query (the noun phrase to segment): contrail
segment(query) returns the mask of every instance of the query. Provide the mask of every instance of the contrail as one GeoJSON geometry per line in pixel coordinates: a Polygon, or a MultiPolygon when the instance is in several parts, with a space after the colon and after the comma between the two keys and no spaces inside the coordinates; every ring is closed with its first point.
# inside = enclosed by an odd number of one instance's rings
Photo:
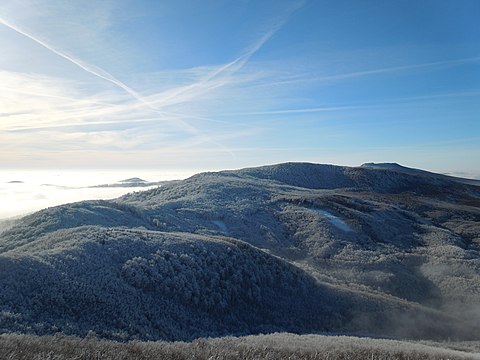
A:
{"type": "MultiPolygon", "coordinates": [[[[74,57],[63,51],[57,49],[51,45],[44,41],[2,18],[0,18],[0,23],[14,31],[28,38],[52,52],[77,66],[87,72],[111,83],[122,89],[138,101],[155,111],[160,111],[156,108],[141,95],[106,71],[91,64],[88,64],[74,57]]],[[[161,102],[167,102],[171,98],[187,92],[192,89],[201,88],[209,83],[213,79],[221,74],[237,65],[234,71],[238,71],[249,59],[256,52],[282,27],[286,20],[283,20],[266,34],[243,55],[211,72],[207,77],[198,82],[179,89],[171,94],[161,102]]]]}
{"type": "Polygon", "coordinates": [[[122,82],[107,72],[97,67],[83,62],[66,53],[55,48],[47,43],[23,30],[16,26],[1,18],[0,19],[0,24],[1,24],[32,40],[38,44],[79,67],[85,71],[91,74],[107,81],[117,86],[125,91],[137,100],[149,106],[150,106],[139,94],[122,82]]]}
{"type": "Polygon", "coordinates": [[[480,61],[480,57],[476,56],[478,57],[473,57],[460,59],[439,61],[433,62],[405,65],[393,67],[361,71],[343,74],[328,76],[321,78],[317,78],[320,80],[327,80],[346,79],[356,77],[388,73],[425,68],[447,66],[452,66],[474,62],[480,61]]]}
{"type": "MultiPolygon", "coordinates": [[[[211,87],[211,83],[216,80],[224,73],[228,71],[232,74],[241,69],[248,61],[278,30],[281,26],[277,26],[272,30],[271,30],[266,34],[253,46],[246,52],[234,60],[215,69],[209,73],[202,79],[189,85],[168,90],[169,94],[158,100],[154,100],[154,105],[168,105],[169,100],[177,98],[181,95],[188,94],[194,91],[201,91],[205,89],[207,90],[211,87]]],[[[213,86],[216,87],[224,85],[222,82],[221,85],[213,86]]]]}
{"type": "Polygon", "coordinates": [[[340,106],[338,107],[322,107],[314,108],[292,109],[277,110],[265,111],[246,112],[232,113],[225,113],[221,116],[244,116],[265,115],[278,115],[285,114],[308,113],[326,112],[337,111],[348,110],[359,107],[347,106],[340,106]]]}
{"type": "MultiPolygon", "coordinates": [[[[55,48],[47,43],[14,25],[2,18],[0,18],[0,24],[1,24],[26,37],[57,55],[72,63],[85,71],[97,77],[105,80],[115,85],[126,92],[135,99],[153,111],[157,113],[165,115],[165,113],[156,108],[139,94],[131,88],[107,72],[93,65],[84,62],[66,53],[55,48]]],[[[200,131],[191,125],[180,119],[176,119],[183,127],[187,131],[198,135],[200,131]]]]}
{"type": "Polygon", "coordinates": [[[281,21],[277,21],[265,34],[239,57],[228,63],[220,66],[208,74],[201,80],[187,86],[171,89],[166,96],[157,100],[149,101],[144,97],[106,71],[94,65],[86,63],[65,52],[58,49],[28,32],[0,17],[0,24],[1,24],[26,37],[60,57],[68,61],[87,72],[97,77],[113,84],[127,93],[140,103],[144,105],[154,112],[164,115],[171,115],[182,125],[184,129],[193,134],[202,135],[206,140],[215,144],[233,155],[233,153],[222,145],[214,141],[208,135],[204,134],[193,126],[180,118],[186,115],[165,112],[159,109],[162,107],[171,104],[171,100],[177,98],[181,95],[188,95],[182,100],[185,101],[195,95],[211,88],[222,86],[229,81],[223,81],[222,75],[226,72],[233,74],[242,68],[256,52],[258,52],[272,37],[277,32],[284,26],[291,14],[303,5],[303,2],[293,8],[290,8],[281,21]],[[215,81],[219,83],[211,84],[215,81]]]}
{"type": "Polygon", "coordinates": [[[308,74],[291,79],[281,80],[258,86],[262,86],[284,85],[301,82],[322,82],[348,79],[376,75],[401,72],[411,70],[447,66],[451,67],[459,65],[478,62],[480,61],[480,56],[467,58],[423,63],[375,69],[339,74],[320,76],[312,76],[308,74]]]}
{"type": "MultiPolygon", "coordinates": [[[[209,73],[202,79],[192,84],[175,89],[171,89],[167,95],[158,100],[154,100],[153,103],[156,104],[168,105],[169,100],[176,98],[180,95],[184,95],[196,90],[209,89],[211,83],[224,73],[230,70],[230,74],[234,74],[244,67],[251,57],[261,49],[286,23],[293,13],[303,7],[304,3],[303,0],[288,9],[282,18],[270,27],[271,28],[241,55],[232,61],[215,69],[209,73]]],[[[224,82],[213,87],[223,86],[224,82]]]]}

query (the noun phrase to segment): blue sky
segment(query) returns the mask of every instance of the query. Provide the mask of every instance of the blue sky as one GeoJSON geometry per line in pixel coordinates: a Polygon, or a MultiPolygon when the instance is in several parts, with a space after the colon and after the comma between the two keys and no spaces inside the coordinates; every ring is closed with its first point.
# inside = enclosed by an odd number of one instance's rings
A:
{"type": "Polygon", "coordinates": [[[480,2],[475,0],[367,1],[248,1],[173,1],[109,0],[100,1],[4,0],[0,4],[0,161],[4,168],[137,168],[210,170],[295,161],[356,165],[366,162],[397,162],[409,166],[466,176],[480,176],[480,2]]]}

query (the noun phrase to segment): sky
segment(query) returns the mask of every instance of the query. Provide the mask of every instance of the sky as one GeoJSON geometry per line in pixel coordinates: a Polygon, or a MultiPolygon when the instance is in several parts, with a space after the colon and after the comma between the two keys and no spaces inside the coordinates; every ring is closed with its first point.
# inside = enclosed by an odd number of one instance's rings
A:
{"type": "Polygon", "coordinates": [[[302,161],[356,166],[366,162],[395,162],[408,166],[468,177],[480,177],[480,3],[476,0],[347,0],[326,1],[266,0],[203,0],[104,0],[100,1],[60,0],[1,0],[0,6],[0,166],[4,169],[160,169],[207,170],[230,169],[291,161],[302,161]]]}

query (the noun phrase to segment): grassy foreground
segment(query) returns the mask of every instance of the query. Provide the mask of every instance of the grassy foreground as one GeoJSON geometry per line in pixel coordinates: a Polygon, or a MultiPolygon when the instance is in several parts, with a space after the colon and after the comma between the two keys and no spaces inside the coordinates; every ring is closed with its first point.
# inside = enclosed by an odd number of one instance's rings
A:
{"type": "Polygon", "coordinates": [[[82,339],[60,335],[54,336],[37,336],[10,334],[0,335],[0,358],[7,360],[33,359],[37,360],[90,359],[134,360],[153,359],[352,359],[480,359],[480,353],[457,351],[436,346],[390,340],[349,337],[345,336],[297,335],[283,333],[279,334],[240,337],[230,337],[211,339],[198,339],[192,342],[135,342],[121,343],[93,338],[82,339]]]}

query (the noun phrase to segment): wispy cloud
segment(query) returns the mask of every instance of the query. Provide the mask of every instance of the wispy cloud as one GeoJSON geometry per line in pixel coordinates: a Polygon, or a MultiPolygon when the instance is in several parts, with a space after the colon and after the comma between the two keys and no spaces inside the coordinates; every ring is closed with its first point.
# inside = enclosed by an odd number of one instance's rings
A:
{"type": "Polygon", "coordinates": [[[256,53],[285,25],[292,14],[303,6],[303,2],[298,2],[291,6],[282,17],[272,24],[268,30],[241,55],[232,61],[207,72],[200,80],[188,85],[179,87],[175,87],[164,92],[152,95],[147,100],[156,107],[168,106],[189,101],[205,93],[222,87],[232,82],[233,76],[243,68],[252,57],[256,53]]]}
{"type": "Polygon", "coordinates": [[[108,72],[92,64],[86,62],[68,53],[57,48],[53,45],[37,36],[0,17],[0,24],[1,24],[26,37],[50,51],[80,68],[90,74],[111,83],[124,91],[130,95],[142,105],[146,106],[155,111],[160,111],[163,107],[173,105],[191,100],[206,92],[212,91],[225,85],[230,82],[230,77],[242,68],[249,60],[257,52],[284,26],[291,14],[303,6],[303,2],[298,2],[291,6],[282,18],[273,23],[269,29],[241,55],[229,63],[221,65],[211,70],[203,76],[200,80],[188,85],[171,88],[166,91],[148,96],[143,96],[108,72]]]}
{"type": "Polygon", "coordinates": [[[93,75],[109,82],[120,88],[139,101],[149,105],[138,93],[112,75],[96,66],[87,63],[65,52],[58,49],[44,41],[9,22],[4,19],[0,18],[0,24],[5,26],[28,38],[52,52],[77,66],[87,72],[93,75]]]}
{"type": "Polygon", "coordinates": [[[304,8],[302,2],[284,1],[274,9],[266,5],[241,4],[237,11],[251,11],[251,18],[229,23],[223,21],[202,30],[200,36],[175,32],[177,27],[156,21],[165,8],[181,19],[188,19],[192,12],[175,5],[161,6],[145,16],[150,7],[140,3],[139,13],[129,14],[133,6],[111,0],[103,1],[98,14],[96,3],[77,16],[80,5],[58,0],[8,0],[0,5],[0,36],[9,42],[5,57],[0,57],[0,131],[0,163],[28,163],[35,157],[43,161],[88,163],[88,161],[117,164],[123,161],[195,162],[209,158],[235,159],[247,153],[250,160],[263,150],[288,156],[295,152],[303,157],[307,152],[326,151],[329,146],[339,153],[370,143],[403,142],[387,131],[396,124],[422,124],[423,140],[434,137],[439,128],[429,125],[443,122],[443,128],[449,128],[447,121],[454,108],[464,116],[463,126],[474,124],[478,88],[469,75],[479,66],[480,58],[473,51],[455,52],[459,59],[447,60],[445,48],[435,52],[420,50],[416,44],[410,45],[407,52],[402,44],[367,49],[354,42],[349,48],[319,40],[322,26],[309,11],[323,8],[311,2],[304,8]],[[192,42],[220,29],[218,41],[192,42]],[[442,75],[449,78],[455,86],[449,87],[442,75]],[[121,13],[109,12],[117,6],[121,13]],[[315,147],[320,141],[325,148],[315,147]]]}
{"type": "Polygon", "coordinates": [[[357,107],[349,106],[345,106],[341,107],[323,107],[313,108],[291,109],[276,110],[266,111],[244,112],[234,113],[225,113],[221,116],[245,116],[268,115],[273,115],[292,114],[296,114],[315,113],[336,111],[347,110],[355,109],[357,107]]]}
{"type": "Polygon", "coordinates": [[[366,109],[378,109],[385,108],[391,110],[403,106],[410,106],[413,104],[422,104],[428,102],[442,102],[446,100],[466,98],[476,97],[480,97],[480,91],[458,91],[460,92],[432,94],[420,96],[391,98],[387,100],[363,102],[358,102],[354,105],[340,106],[310,107],[290,109],[269,110],[265,111],[253,111],[235,112],[219,113],[218,115],[222,117],[247,117],[266,116],[289,115],[294,115],[337,112],[352,111],[366,109]]]}
{"type": "Polygon", "coordinates": [[[415,70],[453,67],[467,64],[480,63],[480,56],[475,57],[472,57],[450,60],[420,63],[389,67],[383,67],[365,70],[341,73],[329,75],[320,75],[313,73],[299,73],[291,75],[282,79],[268,83],[261,84],[260,86],[267,86],[271,87],[281,85],[290,85],[303,82],[312,83],[318,83],[339,81],[357,78],[388,74],[392,74],[411,71],[415,70]]]}
{"type": "Polygon", "coordinates": [[[238,74],[248,62],[284,25],[294,8],[279,19],[239,56],[226,64],[197,68],[196,73],[197,79],[187,85],[173,85],[168,89],[144,96],[108,72],[61,49],[41,37],[1,17],[0,24],[32,41],[91,75],[112,84],[131,98],[114,92],[102,93],[89,91],[88,95],[81,89],[83,85],[69,79],[0,71],[0,100],[10,105],[3,107],[0,140],[4,145],[24,149],[27,153],[36,149],[60,149],[68,151],[95,149],[138,150],[148,148],[157,148],[170,152],[177,148],[197,148],[202,144],[209,143],[233,157],[232,151],[222,143],[233,138],[247,137],[260,131],[255,125],[238,124],[185,110],[193,104],[201,104],[208,94],[218,93],[221,88],[256,79],[252,74],[238,74]],[[36,134],[35,140],[28,134],[36,134]],[[26,95],[30,99],[24,102],[26,95]]]}

